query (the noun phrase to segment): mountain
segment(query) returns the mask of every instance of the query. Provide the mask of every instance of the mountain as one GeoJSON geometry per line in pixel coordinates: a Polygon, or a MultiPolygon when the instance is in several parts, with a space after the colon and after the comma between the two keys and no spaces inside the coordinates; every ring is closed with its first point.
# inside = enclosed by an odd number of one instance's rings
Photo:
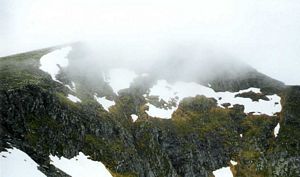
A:
{"type": "Polygon", "coordinates": [[[259,72],[247,65],[234,60],[225,63],[218,59],[208,65],[181,57],[172,57],[149,64],[136,60],[134,65],[130,63],[120,63],[116,59],[109,63],[104,61],[82,44],[78,43],[65,46],[58,46],[0,58],[0,170],[0,176],[57,176],[102,176],[131,177],[135,176],[146,177],[209,177],[214,176],[261,177],[265,176],[284,177],[300,177],[300,86],[288,86],[259,72]],[[25,164],[31,164],[29,172],[25,164]],[[22,168],[12,164],[22,164],[22,168]],[[23,167],[26,172],[21,173],[23,167]]]}

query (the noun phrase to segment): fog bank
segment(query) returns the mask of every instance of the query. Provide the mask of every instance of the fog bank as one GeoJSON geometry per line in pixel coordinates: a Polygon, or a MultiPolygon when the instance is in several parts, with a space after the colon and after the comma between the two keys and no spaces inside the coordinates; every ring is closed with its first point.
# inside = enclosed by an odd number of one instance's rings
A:
{"type": "MultiPolygon", "coordinates": [[[[163,1],[153,0],[112,0],[108,1],[102,0],[66,0],[62,1],[56,0],[12,0],[0,2],[0,36],[1,40],[0,49],[0,56],[12,54],[69,42],[80,41],[97,41],[97,48],[106,51],[103,55],[109,55],[119,61],[127,56],[135,56],[130,58],[134,63],[143,62],[141,58],[145,59],[148,63],[157,59],[170,56],[170,50],[177,58],[190,58],[182,64],[190,65],[194,63],[192,58],[201,54],[205,51],[210,51],[214,57],[223,60],[229,58],[237,59],[245,62],[262,72],[288,84],[300,84],[300,76],[297,71],[300,66],[300,34],[300,2],[296,0],[247,0],[243,1],[235,0],[218,0],[206,1],[202,0],[176,1],[167,0],[163,1]],[[103,46],[99,43],[104,43],[106,48],[98,48],[103,46]],[[147,45],[143,46],[143,41],[147,41],[147,45]],[[176,48],[184,46],[182,51],[176,48]]],[[[110,58],[104,56],[101,58],[110,58]]]]}

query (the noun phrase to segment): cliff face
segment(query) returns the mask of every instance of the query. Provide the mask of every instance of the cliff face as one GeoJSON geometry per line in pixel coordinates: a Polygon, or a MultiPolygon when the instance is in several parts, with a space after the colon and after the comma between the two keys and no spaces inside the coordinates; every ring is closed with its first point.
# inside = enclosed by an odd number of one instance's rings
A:
{"type": "MultiPolygon", "coordinates": [[[[120,124],[115,117],[101,113],[101,109],[94,104],[76,105],[50,90],[43,90],[36,86],[29,85],[19,89],[1,92],[1,131],[2,149],[7,146],[6,142],[18,147],[29,154],[34,160],[40,164],[43,171],[56,176],[55,171],[50,171],[53,167],[49,166],[49,154],[72,158],[80,151],[90,155],[94,160],[99,160],[106,164],[108,168],[117,173],[132,175],[137,174],[141,176],[209,176],[213,170],[221,167],[226,164],[237,150],[238,134],[233,137],[226,136],[235,133],[237,128],[233,120],[235,114],[231,115],[231,110],[218,110],[215,105],[197,113],[200,117],[181,117],[181,112],[176,115],[176,120],[165,120],[149,119],[125,125],[120,124]],[[228,124],[221,134],[215,127],[219,123],[225,126],[229,120],[232,124],[228,124]],[[204,121],[208,121],[205,125],[199,131],[197,127],[203,125],[204,121]],[[219,120],[210,121],[210,117],[219,120]],[[209,116],[201,115],[205,113],[209,116]]],[[[203,97],[199,103],[209,101],[214,102],[203,97]]]]}
{"type": "MultiPolygon", "coordinates": [[[[286,87],[279,83],[266,77],[257,77],[251,76],[251,81],[245,81],[248,85],[243,84],[243,79],[237,84],[221,85],[219,79],[212,83],[222,89],[230,87],[234,89],[243,89],[247,87],[264,87],[268,92],[277,93],[281,96],[283,109],[280,114],[274,116],[245,114],[243,105],[235,105],[231,108],[219,108],[215,99],[199,96],[182,99],[171,119],[159,119],[148,116],[145,111],[144,89],[138,85],[124,90],[117,95],[109,93],[116,101],[116,105],[112,106],[108,112],[89,95],[90,89],[85,92],[78,90],[83,99],[81,103],[75,103],[67,99],[68,89],[63,85],[52,80],[50,76],[38,69],[38,58],[53,49],[47,49],[39,51],[0,59],[1,72],[0,103],[0,151],[12,146],[16,147],[25,152],[40,165],[40,170],[48,176],[69,176],[50,164],[49,154],[70,158],[82,152],[93,159],[104,163],[114,176],[123,176],[158,177],[163,176],[208,177],[213,176],[213,171],[229,165],[235,177],[260,176],[296,177],[300,176],[300,148],[299,144],[300,138],[299,130],[300,126],[300,87],[286,87]],[[281,126],[279,134],[276,138],[273,131],[278,122],[281,126]],[[130,114],[139,114],[139,119],[134,123],[130,118],[130,114]],[[231,164],[230,159],[239,162],[235,166],[231,164]]],[[[67,83],[70,76],[61,73],[61,78],[65,78],[67,83]]],[[[109,92],[109,89],[102,89],[102,94],[109,92]]]]}
{"type": "Polygon", "coordinates": [[[277,138],[275,146],[272,153],[268,157],[272,159],[272,168],[274,176],[299,176],[300,174],[299,164],[300,160],[300,134],[299,130],[300,126],[300,111],[299,107],[300,101],[300,86],[292,86],[283,91],[283,109],[280,116],[280,122],[282,126],[281,131],[277,138]]]}

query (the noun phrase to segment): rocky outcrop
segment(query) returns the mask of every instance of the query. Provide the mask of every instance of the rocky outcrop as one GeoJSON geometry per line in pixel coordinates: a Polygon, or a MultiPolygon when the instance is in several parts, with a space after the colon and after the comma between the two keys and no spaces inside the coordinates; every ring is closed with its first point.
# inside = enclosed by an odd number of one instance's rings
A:
{"type": "MultiPolygon", "coordinates": [[[[59,171],[49,164],[49,154],[71,158],[82,151],[96,160],[100,160],[109,168],[117,174],[126,174],[134,176],[211,176],[213,170],[222,167],[229,161],[233,148],[232,146],[225,147],[223,143],[225,140],[214,132],[214,129],[209,130],[203,137],[199,131],[184,132],[183,127],[187,128],[191,122],[183,123],[170,120],[149,119],[140,121],[127,127],[121,124],[112,115],[105,113],[99,105],[91,103],[76,104],[67,100],[63,94],[51,89],[46,90],[34,85],[29,85],[19,89],[4,91],[0,92],[1,104],[0,108],[1,114],[1,148],[9,146],[8,143],[19,148],[30,155],[33,159],[41,165],[39,168],[49,176],[65,176],[65,174],[59,171]]],[[[209,111],[212,107],[211,105],[203,109],[209,111]]],[[[202,102],[207,98],[201,98],[202,102]]],[[[199,111],[199,115],[203,112],[199,111]]],[[[198,123],[202,123],[200,119],[198,123]]]]}

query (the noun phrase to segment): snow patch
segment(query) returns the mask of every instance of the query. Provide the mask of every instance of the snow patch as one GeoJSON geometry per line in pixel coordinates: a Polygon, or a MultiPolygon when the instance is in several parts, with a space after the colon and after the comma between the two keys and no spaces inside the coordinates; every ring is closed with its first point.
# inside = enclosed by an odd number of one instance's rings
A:
{"type": "Polygon", "coordinates": [[[230,163],[234,166],[238,164],[238,163],[232,160],[230,160],[230,163]]]}
{"type": "Polygon", "coordinates": [[[40,62],[41,66],[38,68],[45,72],[49,73],[51,75],[52,79],[56,81],[62,83],[56,79],[56,75],[58,74],[60,69],[59,67],[64,67],[68,66],[68,59],[66,58],[69,53],[72,49],[71,47],[64,47],[64,48],[56,50],[45,55],[41,57],[40,62]]]}
{"type": "MultiPolygon", "coordinates": [[[[232,108],[234,104],[244,105],[245,109],[244,113],[253,113],[254,115],[258,115],[265,114],[271,116],[278,112],[280,112],[282,108],[280,102],[281,98],[277,95],[269,95],[267,96],[271,101],[261,100],[253,102],[250,98],[235,97],[236,94],[241,93],[247,92],[251,91],[257,93],[261,93],[259,88],[250,88],[236,92],[216,92],[211,88],[192,82],[176,82],[172,84],[169,83],[165,80],[158,80],[156,84],[150,90],[149,96],[157,96],[167,102],[174,100],[177,100],[177,105],[183,98],[188,97],[194,97],[197,95],[203,95],[209,98],[216,98],[219,107],[225,108],[221,105],[225,103],[230,103],[232,108]]],[[[171,109],[161,109],[154,106],[148,103],[149,109],[147,112],[150,116],[155,117],[167,118],[171,118],[172,112],[178,108],[174,107],[171,109]]]]}
{"type": "Polygon", "coordinates": [[[258,88],[254,88],[252,87],[247,89],[241,90],[238,92],[235,93],[238,94],[238,93],[241,94],[242,93],[253,92],[259,94],[257,93],[261,93],[260,89],[258,88]]]}
{"type": "Polygon", "coordinates": [[[117,94],[119,90],[127,88],[129,88],[132,82],[137,76],[138,75],[134,72],[130,70],[126,69],[119,68],[117,69],[111,69],[109,72],[108,77],[104,75],[103,77],[105,81],[108,81],[114,92],[117,94]]]}
{"type": "Polygon", "coordinates": [[[113,177],[110,173],[106,168],[101,162],[94,161],[90,159],[81,152],[76,156],[71,159],[67,159],[63,157],[61,158],[54,156],[51,155],[49,156],[51,160],[51,164],[55,166],[66,173],[72,176],[73,177],[81,177],[85,176],[92,177],[113,177]]]}
{"type": "Polygon", "coordinates": [[[168,109],[158,108],[151,104],[147,103],[146,105],[150,108],[146,111],[147,113],[147,114],[153,117],[163,118],[167,119],[171,118],[172,113],[176,110],[176,108],[168,109]]]}
{"type": "Polygon", "coordinates": [[[275,138],[278,136],[280,128],[280,124],[279,122],[275,128],[274,127],[274,132],[275,138]]]}
{"type": "Polygon", "coordinates": [[[139,117],[135,114],[131,114],[131,117],[134,123],[138,118],[139,117]]]}
{"type": "Polygon", "coordinates": [[[38,164],[30,158],[27,154],[22,151],[18,149],[13,147],[12,149],[7,149],[7,152],[3,151],[4,152],[0,152],[0,176],[7,177],[47,177],[42,172],[38,170],[38,164]]]}
{"type": "Polygon", "coordinates": [[[77,90],[76,89],[76,87],[75,82],[71,81],[71,82],[73,89],[77,90]]]}
{"type": "Polygon", "coordinates": [[[244,112],[248,114],[249,113],[253,112],[254,115],[258,115],[265,114],[271,116],[278,112],[280,112],[282,108],[280,104],[276,104],[276,102],[280,102],[281,98],[277,95],[270,95],[266,96],[268,97],[270,101],[262,100],[257,101],[253,101],[249,98],[236,97],[234,96],[238,93],[242,93],[246,90],[242,90],[242,91],[231,93],[233,92],[217,92],[218,95],[222,97],[222,100],[218,100],[218,105],[222,107],[221,104],[225,103],[229,103],[232,105],[237,104],[244,105],[245,109],[244,112]]]}
{"type": "Polygon", "coordinates": [[[214,176],[217,177],[233,177],[233,175],[230,169],[230,167],[224,167],[215,171],[213,171],[214,176]]]}
{"type": "Polygon", "coordinates": [[[72,86],[68,85],[65,85],[67,88],[74,92],[76,92],[76,86],[74,82],[72,80],[71,85],[72,86]]]}
{"type": "Polygon", "coordinates": [[[116,104],[114,103],[116,102],[108,100],[104,97],[97,97],[97,96],[95,93],[94,98],[99,104],[101,104],[106,111],[109,111],[109,107],[110,107],[116,104]]]}
{"type": "Polygon", "coordinates": [[[69,94],[68,94],[67,98],[73,102],[77,103],[75,102],[81,102],[81,100],[77,97],[73,95],[69,94]]]}
{"type": "Polygon", "coordinates": [[[73,91],[73,90],[70,85],[65,85],[69,90],[73,91]]]}

